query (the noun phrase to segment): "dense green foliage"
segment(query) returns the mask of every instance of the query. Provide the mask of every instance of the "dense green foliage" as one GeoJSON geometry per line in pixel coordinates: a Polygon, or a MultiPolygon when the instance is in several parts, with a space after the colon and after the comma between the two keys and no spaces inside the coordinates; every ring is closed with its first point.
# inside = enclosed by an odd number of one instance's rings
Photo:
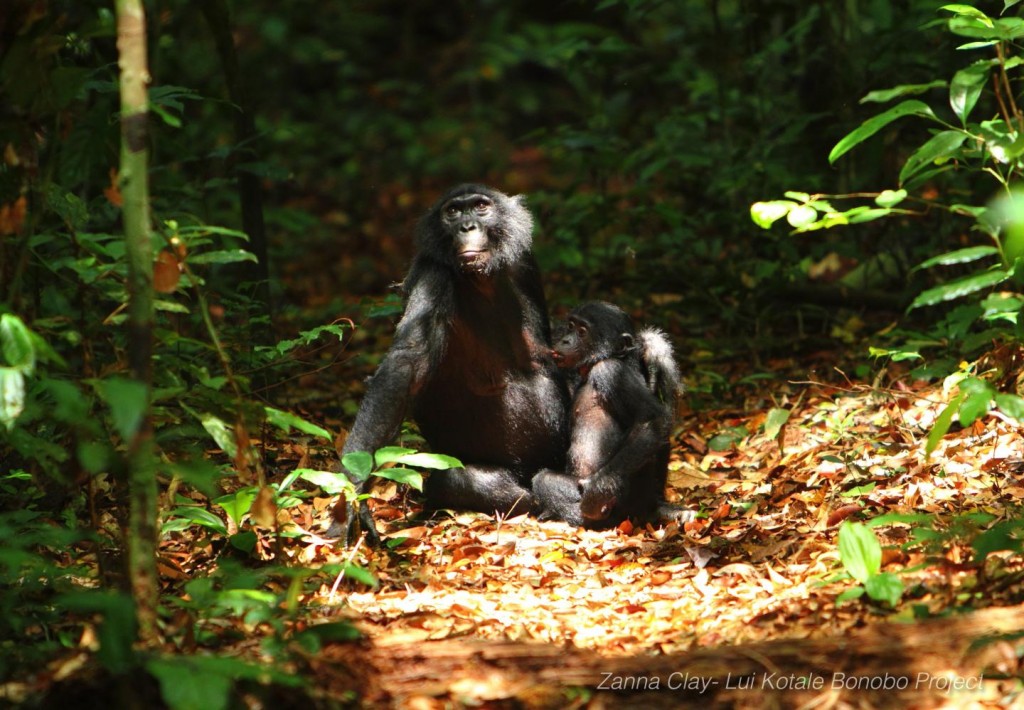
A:
{"type": "MultiPolygon", "coordinates": [[[[305,633],[288,625],[300,590],[340,572],[372,584],[372,575],[353,564],[314,573],[288,568],[255,571],[233,563],[267,544],[256,527],[276,531],[273,515],[339,480],[312,463],[275,480],[264,440],[298,433],[314,446],[329,450],[334,433],[289,410],[290,381],[322,364],[312,353],[349,341],[351,320],[395,314],[395,301],[378,298],[409,263],[411,223],[443,187],[462,181],[488,182],[508,192],[527,191],[540,226],[536,247],[555,308],[582,297],[613,298],[688,337],[695,404],[709,403],[726,390],[715,359],[790,351],[828,341],[854,313],[871,307],[897,318],[908,305],[915,308],[873,353],[898,358],[932,355],[923,374],[951,375],[968,384],[935,427],[940,438],[956,413],[966,426],[994,405],[1020,419],[1022,400],[954,364],[992,344],[1019,340],[1024,223],[1015,184],[1024,163],[1024,121],[1017,96],[1024,25],[1011,1],[978,10],[936,2],[776,0],[541,2],[235,2],[229,20],[184,0],[149,1],[151,181],[157,292],[152,414],[163,491],[162,535],[200,528],[225,556],[214,577],[190,580],[172,604],[188,613],[200,643],[214,644],[217,614],[272,625],[274,659],[351,632],[344,624],[305,633]],[[268,247],[269,292],[252,287],[259,235],[244,232],[245,175],[256,176],[268,247]],[[753,217],[764,228],[785,217],[800,237],[751,227],[748,205],[797,187],[785,199],[759,203],[753,217]],[[900,102],[881,114],[856,102],[900,102]],[[287,580],[273,592],[264,589],[269,576],[287,580]],[[232,37],[237,57],[217,45],[232,37]]],[[[203,680],[205,697],[229,701],[225,677],[266,678],[237,662],[188,664],[159,656],[133,657],[134,623],[118,595],[127,443],[149,403],[126,374],[127,263],[118,193],[118,76],[114,10],[104,0],[14,1],[0,22],[0,507],[0,534],[11,543],[0,557],[0,631],[31,640],[0,674],[22,669],[75,642],[53,599],[82,616],[101,614],[100,661],[113,673],[144,664],[176,707],[176,682],[185,672],[203,680]]],[[[900,591],[878,572],[870,531],[856,531],[842,561],[871,597],[897,603],[900,591]]],[[[381,464],[444,467],[452,463],[395,448],[357,462],[359,470],[418,486],[419,473],[381,464]]],[[[324,409],[351,415],[350,398],[324,409]]]]}

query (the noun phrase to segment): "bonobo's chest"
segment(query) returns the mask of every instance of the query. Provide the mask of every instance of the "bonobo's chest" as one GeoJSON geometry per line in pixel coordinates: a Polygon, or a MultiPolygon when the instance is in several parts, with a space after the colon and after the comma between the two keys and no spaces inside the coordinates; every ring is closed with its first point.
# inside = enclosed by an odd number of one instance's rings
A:
{"type": "Polygon", "coordinates": [[[435,381],[460,385],[476,395],[486,396],[498,395],[506,388],[511,380],[533,371],[531,352],[534,347],[521,304],[508,281],[500,280],[483,288],[463,287],[456,290],[455,307],[435,381]]]}
{"type": "Polygon", "coordinates": [[[612,415],[596,389],[588,383],[583,383],[574,395],[571,424],[571,440],[568,458],[570,471],[573,475],[583,478],[589,477],[608,461],[619,445],[622,434],[621,428],[612,415]]]}

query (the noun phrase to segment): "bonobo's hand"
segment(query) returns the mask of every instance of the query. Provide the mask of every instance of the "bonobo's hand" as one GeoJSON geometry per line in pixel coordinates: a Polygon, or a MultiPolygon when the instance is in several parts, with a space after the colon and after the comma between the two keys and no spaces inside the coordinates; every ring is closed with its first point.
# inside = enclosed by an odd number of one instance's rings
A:
{"type": "Polygon", "coordinates": [[[333,518],[330,526],[324,534],[326,538],[338,539],[347,547],[352,545],[357,541],[359,527],[364,532],[367,545],[371,547],[380,547],[381,540],[376,528],[373,518],[365,499],[360,501],[357,512],[355,503],[341,498],[332,511],[333,518]]]}

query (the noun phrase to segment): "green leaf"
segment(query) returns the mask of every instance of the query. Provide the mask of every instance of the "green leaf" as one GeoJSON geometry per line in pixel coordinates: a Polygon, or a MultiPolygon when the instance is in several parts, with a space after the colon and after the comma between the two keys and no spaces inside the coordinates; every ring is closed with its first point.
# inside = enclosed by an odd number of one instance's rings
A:
{"type": "Polygon", "coordinates": [[[779,434],[782,428],[786,423],[790,416],[790,411],[782,408],[772,408],[766,416],[764,427],[764,432],[767,439],[775,439],[779,434]]]}
{"type": "Polygon", "coordinates": [[[237,454],[237,445],[235,437],[234,429],[224,421],[212,414],[205,414],[200,416],[200,421],[203,427],[210,435],[219,447],[231,458],[235,458],[237,454]]]}
{"type": "Polygon", "coordinates": [[[9,313],[4,313],[0,318],[0,351],[8,365],[19,370],[26,375],[32,375],[35,366],[36,356],[30,331],[18,317],[9,313]]]}
{"type": "Polygon", "coordinates": [[[865,594],[865,590],[863,586],[858,586],[849,589],[837,595],[835,601],[836,605],[842,604],[842,603],[860,598],[865,594]]]}
{"type": "Polygon", "coordinates": [[[228,706],[231,689],[234,683],[232,676],[196,663],[188,655],[150,659],[146,664],[146,669],[160,682],[161,696],[171,710],[225,710],[228,706]]]}
{"type": "Polygon", "coordinates": [[[130,441],[136,434],[148,409],[149,399],[149,390],[143,382],[119,377],[112,378],[94,383],[98,394],[109,406],[114,426],[124,442],[130,441]]]}
{"type": "Polygon", "coordinates": [[[988,27],[994,26],[992,20],[985,13],[970,5],[964,4],[947,4],[939,8],[940,12],[942,10],[951,12],[958,16],[975,18],[988,27]]]}
{"type": "Polygon", "coordinates": [[[396,467],[394,468],[380,469],[373,472],[375,476],[408,485],[419,491],[423,490],[423,476],[420,472],[405,468],[396,467]]]}
{"type": "Polygon", "coordinates": [[[215,505],[221,507],[236,526],[240,526],[243,518],[250,510],[258,492],[257,486],[249,486],[238,490],[230,494],[222,496],[212,501],[215,505]]]}
{"type": "Polygon", "coordinates": [[[891,606],[895,607],[899,602],[902,596],[904,590],[903,585],[897,576],[891,573],[886,572],[870,576],[864,583],[865,589],[869,597],[874,600],[886,602],[891,606]]]}
{"type": "Polygon", "coordinates": [[[166,517],[166,521],[162,528],[161,534],[174,530],[183,528],[175,524],[176,519],[186,521],[190,524],[197,524],[225,535],[227,534],[227,527],[221,518],[205,508],[195,507],[179,507],[169,512],[166,517]]]}
{"type": "Polygon", "coordinates": [[[926,456],[930,456],[937,447],[939,443],[948,431],[953,421],[953,417],[957,412],[962,401],[966,395],[960,394],[950,402],[936,418],[928,435],[925,448],[926,456]]]}
{"type": "Polygon", "coordinates": [[[354,488],[346,475],[342,473],[311,469],[301,468],[292,472],[310,483],[319,487],[326,493],[330,495],[337,495],[345,493],[348,498],[350,493],[354,493],[354,488]]]}
{"type": "Polygon", "coordinates": [[[950,85],[950,104],[953,111],[960,119],[962,124],[966,125],[967,118],[979,99],[988,76],[996,60],[982,60],[962,69],[955,74],[950,85]]]}
{"type": "Polygon", "coordinates": [[[987,256],[996,255],[999,253],[996,247],[989,245],[970,247],[939,255],[931,258],[914,267],[915,271],[929,268],[940,265],[952,265],[972,262],[987,256]]]}
{"type": "Polygon", "coordinates": [[[378,582],[375,576],[370,572],[361,566],[351,563],[346,563],[344,567],[344,576],[367,586],[376,587],[378,582]]]}
{"type": "Polygon", "coordinates": [[[217,264],[232,263],[245,261],[258,262],[257,258],[253,253],[246,250],[238,249],[226,250],[207,252],[195,254],[188,257],[188,262],[194,264],[217,264]]]}
{"type": "Polygon", "coordinates": [[[8,367],[0,367],[0,424],[3,424],[8,431],[12,430],[17,419],[24,410],[25,399],[25,389],[24,376],[20,370],[8,367]]]}
{"type": "Polygon", "coordinates": [[[787,216],[791,209],[798,206],[797,203],[787,200],[777,200],[765,202],[757,202],[751,205],[750,211],[751,219],[759,226],[765,229],[769,229],[778,219],[787,216]]]}
{"type": "Polygon", "coordinates": [[[930,118],[937,120],[931,108],[926,104],[918,100],[906,100],[888,110],[865,121],[856,129],[839,141],[829,154],[829,162],[833,163],[840,157],[857,145],[873,135],[889,124],[898,119],[910,115],[915,115],[930,118]]]}
{"type": "Polygon", "coordinates": [[[908,310],[912,310],[919,307],[933,305],[958,298],[996,285],[1009,278],[1009,273],[1001,269],[997,269],[976,274],[926,290],[917,296],[910,306],[908,310]]]}
{"type": "Polygon", "coordinates": [[[418,452],[412,452],[406,453],[384,460],[378,457],[377,460],[378,466],[387,461],[415,467],[442,470],[463,467],[461,461],[457,458],[445,455],[432,453],[418,452]]]}
{"type": "Polygon", "coordinates": [[[995,404],[1001,412],[1015,419],[1019,422],[1024,422],[1024,398],[1016,395],[1004,393],[997,393],[994,397],[995,404]]]}
{"type": "Polygon", "coordinates": [[[1022,539],[1024,535],[1024,523],[1019,519],[1011,519],[997,524],[974,539],[972,546],[975,551],[974,562],[983,562],[990,553],[1000,551],[1011,551],[1019,554],[1024,546],[1022,539]]]}
{"type": "Polygon", "coordinates": [[[898,180],[901,185],[917,171],[930,166],[937,161],[949,158],[957,152],[968,136],[967,132],[956,130],[939,132],[930,139],[908,158],[901,171],[898,180]]]}
{"type": "Polygon", "coordinates": [[[374,460],[372,455],[367,452],[358,451],[345,454],[342,458],[342,463],[346,470],[358,481],[364,481],[368,478],[374,467],[374,460]]]}
{"type": "Polygon", "coordinates": [[[970,394],[963,401],[958,411],[958,418],[961,425],[965,427],[968,426],[981,417],[986,414],[993,399],[993,393],[983,391],[970,394]]]}
{"type": "Polygon", "coordinates": [[[848,573],[855,579],[863,584],[880,570],[881,564],[881,546],[872,530],[863,524],[849,521],[844,521],[839,530],[839,549],[841,562],[848,573]]]}
{"type": "Polygon", "coordinates": [[[329,432],[323,428],[307,421],[295,414],[287,412],[267,406],[264,407],[268,422],[287,433],[292,427],[304,433],[318,436],[330,442],[334,440],[329,432]]]}
{"type": "Polygon", "coordinates": [[[799,229],[815,222],[818,217],[817,211],[809,205],[797,205],[790,210],[786,216],[788,223],[793,227],[799,229]]]}
{"type": "Polygon", "coordinates": [[[861,99],[859,103],[878,102],[887,102],[895,98],[908,95],[915,95],[924,93],[932,89],[945,87],[948,84],[943,80],[936,80],[926,84],[901,85],[888,89],[882,90],[878,90],[870,92],[861,99]]]}
{"type": "Polygon", "coordinates": [[[907,191],[903,189],[897,190],[885,190],[878,195],[875,199],[875,203],[879,206],[885,208],[891,208],[903,201],[907,196],[907,191]]]}

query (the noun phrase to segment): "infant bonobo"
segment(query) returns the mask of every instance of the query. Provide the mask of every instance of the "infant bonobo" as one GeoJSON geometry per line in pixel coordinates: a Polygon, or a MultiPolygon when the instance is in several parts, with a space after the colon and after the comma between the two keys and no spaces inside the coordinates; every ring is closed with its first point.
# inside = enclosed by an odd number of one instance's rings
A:
{"type": "Polygon", "coordinates": [[[621,308],[605,302],[587,302],[574,309],[556,339],[552,354],[558,366],[575,373],[570,381],[574,392],[571,416],[571,439],[566,472],[544,470],[535,477],[532,488],[540,517],[591,527],[614,526],[627,517],[648,520],[686,519],[690,513],[665,501],[664,495],[676,398],[679,390],[679,374],[670,343],[662,332],[648,327],[637,333],[631,319],[621,308]]]}

